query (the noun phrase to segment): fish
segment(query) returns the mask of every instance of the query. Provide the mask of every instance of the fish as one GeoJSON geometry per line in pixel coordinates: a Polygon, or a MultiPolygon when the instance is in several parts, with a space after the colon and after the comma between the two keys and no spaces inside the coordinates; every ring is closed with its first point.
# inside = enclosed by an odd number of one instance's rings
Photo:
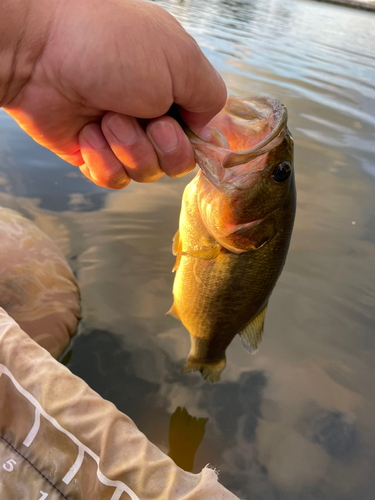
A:
{"type": "Polygon", "coordinates": [[[173,253],[176,257],[172,308],[166,313],[180,320],[190,334],[191,348],[182,372],[199,371],[208,382],[217,382],[226,365],[226,350],[237,333],[249,352],[256,352],[261,341],[268,302],[285,263],[291,238],[296,208],[296,192],[293,159],[293,139],[287,127],[287,109],[279,100],[263,96],[245,97],[229,96],[223,110],[211,121],[202,134],[205,139],[184,127],[194,150],[196,161],[200,168],[196,176],[186,187],[183,195],[178,230],[173,239],[173,253]]]}

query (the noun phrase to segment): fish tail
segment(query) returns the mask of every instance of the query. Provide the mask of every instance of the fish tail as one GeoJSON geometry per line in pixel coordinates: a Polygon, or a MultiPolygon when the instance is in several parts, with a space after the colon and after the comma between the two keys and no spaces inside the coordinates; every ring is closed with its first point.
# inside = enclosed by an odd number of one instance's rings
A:
{"type": "Polygon", "coordinates": [[[221,373],[224,369],[226,364],[226,358],[225,356],[219,361],[211,363],[204,362],[197,360],[194,356],[190,355],[189,356],[182,369],[182,373],[187,373],[191,372],[198,371],[202,374],[203,378],[211,383],[219,381],[221,373]]]}

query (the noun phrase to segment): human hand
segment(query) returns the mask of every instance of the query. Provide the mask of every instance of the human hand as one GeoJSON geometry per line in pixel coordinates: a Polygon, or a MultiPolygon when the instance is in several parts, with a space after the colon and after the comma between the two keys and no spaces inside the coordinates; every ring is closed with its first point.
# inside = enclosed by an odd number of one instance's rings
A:
{"type": "Polygon", "coordinates": [[[139,0],[79,0],[0,0],[1,17],[0,22],[0,104],[35,141],[51,150],[68,162],[79,167],[86,176],[98,185],[115,189],[122,189],[133,179],[139,182],[151,182],[160,178],[164,172],[171,177],[178,177],[193,169],[195,162],[192,148],[180,126],[173,118],[166,115],[172,103],[176,103],[183,119],[196,133],[225,105],[226,91],[223,81],[202,53],[196,43],[173,17],[156,5],[139,0]]]}

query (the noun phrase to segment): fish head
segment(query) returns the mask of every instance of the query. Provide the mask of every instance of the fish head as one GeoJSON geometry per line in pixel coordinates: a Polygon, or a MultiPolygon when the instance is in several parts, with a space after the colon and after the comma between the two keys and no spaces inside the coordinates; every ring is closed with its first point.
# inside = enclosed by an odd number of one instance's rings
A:
{"type": "Polygon", "coordinates": [[[261,246],[285,227],[286,218],[289,225],[293,223],[295,207],[295,192],[293,158],[293,139],[287,127],[287,110],[279,100],[259,97],[229,97],[226,106],[209,124],[203,132],[202,137],[190,137],[198,163],[202,170],[199,191],[199,204],[202,217],[208,230],[214,238],[230,251],[240,252],[261,246]]]}

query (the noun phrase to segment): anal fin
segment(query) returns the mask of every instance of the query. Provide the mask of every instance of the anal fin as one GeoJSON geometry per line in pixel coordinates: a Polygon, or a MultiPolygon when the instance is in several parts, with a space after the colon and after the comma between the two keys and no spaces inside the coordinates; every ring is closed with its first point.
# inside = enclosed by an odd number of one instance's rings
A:
{"type": "Polygon", "coordinates": [[[261,343],[264,326],[265,315],[267,309],[267,305],[254,317],[250,321],[239,334],[241,338],[243,344],[245,348],[249,353],[254,354],[258,349],[260,343],[261,343]]]}

